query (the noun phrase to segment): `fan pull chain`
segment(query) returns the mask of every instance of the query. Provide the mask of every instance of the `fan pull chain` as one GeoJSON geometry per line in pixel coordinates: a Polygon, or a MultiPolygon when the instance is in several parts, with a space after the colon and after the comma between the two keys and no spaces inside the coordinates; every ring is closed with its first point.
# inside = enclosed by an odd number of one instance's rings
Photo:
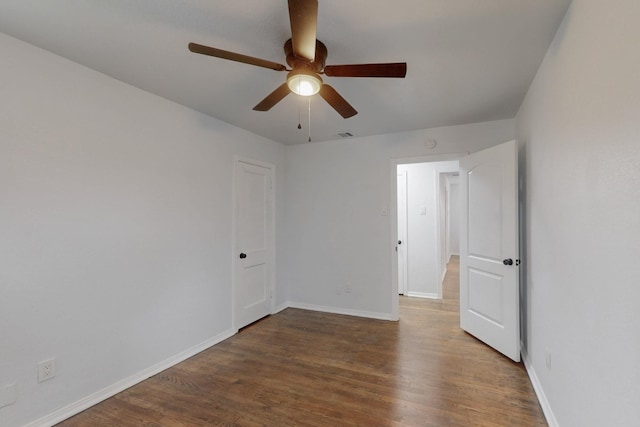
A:
{"type": "Polygon", "coordinates": [[[311,142],[311,97],[309,97],[308,103],[309,101],[308,108],[308,142],[311,142]]]}
{"type": "Polygon", "coordinates": [[[297,129],[300,130],[302,129],[301,122],[301,112],[300,103],[298,103],[298,119],[299,123],[298,124],[297,129]]]}

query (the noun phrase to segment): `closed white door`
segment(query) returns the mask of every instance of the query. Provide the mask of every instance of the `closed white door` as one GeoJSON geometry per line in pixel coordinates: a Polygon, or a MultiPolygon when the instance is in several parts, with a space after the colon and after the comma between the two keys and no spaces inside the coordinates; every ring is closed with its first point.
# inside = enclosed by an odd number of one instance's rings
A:
{"type": "Polygon", "coordinates": [[[407,202],[407,170],[399,171],[397,175],[397,210],[398,232],[398,239],[396,248],[398,260],[398,293],[405,295],[407,291],[407,270],[408,266],[407,255],[407,237],[408,233],[407,202]]]}
{"type": "Polygon", "coordinates": [[[272,183],[273,167],[269,165],[251,163],[247,161],[237,161],[235,167],[236,233],[234,312],[235,327],[239,329],[271,313],[271,303],[273,268],[274,259],[273,254],[273,194],[272,183]]]}
{"type": "Polygon", "coordinates": [[[468,156],[460,161],[461,218],[460,229],[460,316],[462,329],[468,332],[515,361],[520,361],[519,310],[519,278],[518,231],[517,146],[514,140],[468,156]]]}

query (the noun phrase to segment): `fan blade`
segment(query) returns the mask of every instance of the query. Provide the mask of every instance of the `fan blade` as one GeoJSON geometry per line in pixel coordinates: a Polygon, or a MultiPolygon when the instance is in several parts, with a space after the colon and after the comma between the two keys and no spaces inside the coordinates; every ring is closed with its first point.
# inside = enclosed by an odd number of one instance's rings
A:
{"type": "Polygon", "coordinates": [[[329,85],[324,84],[321,88],[319,93],[321,97],[337,111],[342,117],[346,119],[353,116],[357,114],[357,112],[335,89],[329,85]]]}
{"type": "Polygon", "coordinates": [[[288,83],[284,83],[266,97],[252,109],[254,110],[259,111],[268,111],[290,93],[290,90],[287,84],[288,83]]]}
{"type": "Polygon", "coordinates": [[[315,60],[317,18],[318,10],[318,0],[290,0],[288,1],[293,48],[293,52],[296,57],[303,58],[311,62],[315,60]]]}
{"type": "Polygon", "coordinates": [[[381,63],[379,64],[364,64],[342,65],[332,65],[324,67],[324,74],[328,76],[337,77],[380,77],[403,78],[406,76],[407,67],[407,63],[381,63]]]}
{"type": "Polygon", "coordinates": [[[194,43],[189,43],[188,47],[191,52],[216,57],[229,60],[248,64],[271,69],[278,71],[284,71],[287,69],[284,65],[261,59],[215,48],[194,43]]]}

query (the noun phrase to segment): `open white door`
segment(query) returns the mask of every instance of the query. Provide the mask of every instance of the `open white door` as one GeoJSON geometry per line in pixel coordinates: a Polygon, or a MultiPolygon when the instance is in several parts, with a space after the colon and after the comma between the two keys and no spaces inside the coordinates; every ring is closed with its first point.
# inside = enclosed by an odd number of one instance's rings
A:
{"type": "Polygon", "coordinates": [[[460,320],[463,329],[515,361],[520,361],[519,312],[519,276],[517,158],[517,146],[515,141],[511,141],[473,154],[460,160],[461,219],[460,230],[460,320]]]}
{"type": "Polygon", "coordinates": [[[235,165],[236,230],[235,278],[234,282],[235,318],[235,327],[239,329],[271,313],[271,303],[273,264],[273,193],[272,184],[273,166],[264,164],[257,164],[247,161],[237,161],[235,165]]]}

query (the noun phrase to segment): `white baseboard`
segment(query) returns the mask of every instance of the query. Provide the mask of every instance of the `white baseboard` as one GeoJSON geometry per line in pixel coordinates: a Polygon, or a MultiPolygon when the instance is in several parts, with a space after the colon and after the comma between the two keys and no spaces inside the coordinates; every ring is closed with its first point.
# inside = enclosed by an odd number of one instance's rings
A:
{"type": "Polygon", "coordinates": [[[317,305],[302,303],[292,302],[288,302],[288,307],[316,311],[325,312],[335,314],[349,315],[352,316],[369,318],[383,320],[393,320],[390,313],[383,313],[364,311],[317,305]]]}
{"type": "Polygon", "coordinates": [[[47,415],[24,426],[25,427],[50,427],[79,413],[102,401],[107,399],[173,366],[209,348],[218,343],[223,341],[236,334],[238,330],[228,330],[220,334],[190,348],[167,359],[141,371],[129,377],[119,381],[103,389],[89,395],[71,404],[57,410],[47,415]]]}
{"type": "Polygon", "coordinates": [[[423,298],[428,299],[438,299],[438,295],[436,294],[431,293],[411,292],[407,292],[405,295],[409,297],[423,298]]]}
{"type": "MultiPolygon", "coordinates": [[[[534,369],[527,355],[523,350],[522,355],[523,362],[537,397],[546,419],[549,427],[560,427],[551,408],[547,398],[538,379],[534,369]]],[[[521,348],[525,348],[522,345],[521,348]]]]}
{"type": "MultiPolygon", "coordinates": [[[[173,366],[227,339],[236,334],[237,330],[231,329],[222,333],[158,363],[131,376],[123,379],[43,417],[24,425],[23,427],[51,427],[123,391],[173,366]]],[[[383,320],[391,320],[391,314],[347,309],[294,302],[286,302],[275,307],[273,315],[289,307],[294,308],[317,311],[383,320]]]]}
{"type": "Polygon", "coordinates": [[[289,304],[290,303],[286,302],[277,306],[276,306],[271,314],[276,314],[286,309],[287,308],[289,308],[289,304]]]}

